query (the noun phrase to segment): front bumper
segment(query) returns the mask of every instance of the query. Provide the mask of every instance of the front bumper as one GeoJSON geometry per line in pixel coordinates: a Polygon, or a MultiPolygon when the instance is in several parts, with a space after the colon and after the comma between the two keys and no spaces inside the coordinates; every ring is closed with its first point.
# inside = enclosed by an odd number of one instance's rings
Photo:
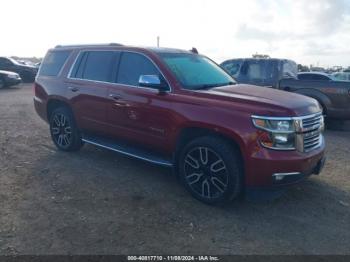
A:
{"type": "Polygon", "coordinates": [[[322,170],[325,163],[325,157],[323,157],[314,168],[311,173],[305,173],[307,174],[299,173],[294,175],[292,174],[287,175],[282,181],[277,181],[271,186],[247,186],[245,189],[245,199],[253,201],[269,201],[281,197],[285,193],[285,189],[289,187],[294,184],[296,184],[302,181],[311,175],[314,174],[318,175],[322,170]]]}
{"type": "Polygon", "coordinates": [[[6,85],[9,86],[16,85],[22,82],[21,78],[12,78],[6,77],[5,80],[6,85]]]}
{"type": "Polygon", "coordinates": [[[318,161],[317,165],[307,173],[296,172],[290,173],[276,173],[272,175],[272,181],[273,185],[281,186],[286,186],[297,183],[300,181],[313,174],[318,175],[322,170],[324,166],[326,158],[324,156],[322,159],[318,161]]]}
{"type": "Polygon", "coordinates": [[[318,148],[307,153],[303,153],[296,151],[280,151],[267,149],[261,147],[253,153],[247,161],[245,169],[246,169],[245,183],[247,188],[264,188],[268,189],[275,188],[279,188],[297,183],[303,180],[307,177],[313,174],[319,174],[323,167],[325,160],[324,154],[325,146],[324,138],[318,148]],[[290,175],[285,175],[283,179],[276,179],[277,175],[275,174],[288,174],[290,175]]]}

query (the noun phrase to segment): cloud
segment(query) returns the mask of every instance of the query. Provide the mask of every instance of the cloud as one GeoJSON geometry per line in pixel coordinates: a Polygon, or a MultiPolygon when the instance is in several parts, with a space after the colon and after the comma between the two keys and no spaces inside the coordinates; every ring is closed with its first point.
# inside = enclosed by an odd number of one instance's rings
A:
{"type": "Polygon", "coordinates": [[[1,8],[5,10],[16,10],[16,20],[11,12],[4,12],[0,18],[0,24],[7,24],[12,21],[11,26],[2,28],[2,35],[12,36],[1,39],[0,55],[43,56],[47,49],[58,44],[116,42],[133,45],[150,46],[156,44],[156,37],[160,35],[160,44],[164,46],[188,49],[195,46],[203,53],[219,62],[228,58],[249,56],[256,52],[267,53],[272,56],[290,58],[302,63],[309,64],[314,62],[349,65],[350,27],[350,0],[243,0],[239,1],[225,0],[166,0],[117,0],[62,0],[53,10],[51,1],[43,0],[13,0],[3,2],[1,8]],[[31,16],[28,20],[28,13],[38,13],[40,9],[40,16],[31,16]],[[24,21],[27,27],[34,30],[22,30],[24,21]],[[24,39],[31,39],[23,44],[24,39]]]}
{"type": "Polygon", "coordinates": [[[326,63],[335,63],[350,64],[350,59],[345,55],[349,55],[350,35],[350,1],[346,0],[320,0],[316,1],[294,0],[268,1],[266,0],[259,4],[259,8],[252,15],[248,21],[242,21],[238,26],[235,32],[234,36],[236,40],[248,43],[253,42],[258,46],[265,46],[262,52],[269,53],[273,56],[279,56],[297,59],[309,63],[313,61],[326,61],[326,63]]]}

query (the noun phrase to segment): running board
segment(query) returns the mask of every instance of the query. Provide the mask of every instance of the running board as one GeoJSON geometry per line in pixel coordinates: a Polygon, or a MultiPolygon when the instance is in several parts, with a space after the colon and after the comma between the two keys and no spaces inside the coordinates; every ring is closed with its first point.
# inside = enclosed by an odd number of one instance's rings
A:
{"type": "Polygon", "coordinates": [[[170,167],[174,166],[171,159],[165,158],[155,153],[145,149],[140,148],[127,144],[124,142],[119,142],[111,139],[93,136],[84,134],[82,140],[87,143],[90,144],[107,149],[129,156],[135,158],[142,160],[159,165],[170,167]]]}

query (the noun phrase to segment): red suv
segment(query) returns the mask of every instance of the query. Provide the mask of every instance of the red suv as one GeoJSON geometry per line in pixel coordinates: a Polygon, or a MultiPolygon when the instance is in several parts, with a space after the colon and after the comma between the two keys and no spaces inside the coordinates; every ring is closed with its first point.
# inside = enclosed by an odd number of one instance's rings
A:
{"type": "Polygon", "coordinates": [[[249,85],[237,85],[233,78],[211,60],[205,56],[182,50],[159,48],[141,48],[110,44],[111,45],[61,46],[49,50],[40,68],[34,87],[35,91],[34,102],[37,113],[49,123],[52,140],[59,149],[65,151],[79,150],[85,142],[157,164],[173,167],[186,188],[194,197],[204,202],[212,204],[234,199],[245,189],[255,190],[280,188],[295,183],[312,174],[318,174],[323,167],[324,159],[323,118],[320,107],[316,100],[300,95],[249,85]]]}

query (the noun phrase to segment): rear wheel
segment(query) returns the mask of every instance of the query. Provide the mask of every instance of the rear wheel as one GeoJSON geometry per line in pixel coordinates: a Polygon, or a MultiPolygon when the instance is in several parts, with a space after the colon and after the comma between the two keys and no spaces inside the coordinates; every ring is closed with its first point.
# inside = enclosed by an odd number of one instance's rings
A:
{"type": "Polygon", "coordinates": [[[189,143],[182,151],[179,161],[179,169],[180,177],[187,190],[197,199],[208,204],[219,204],[235,198],[238,196],[241,190],[242,176],[242,171],[239,164],[239,151],[228,145],[226,141],[222,139],[214,137],[201,137],[189,143]]]}
{"type": "Polygon", "coordinates": [[[50,116],[50,129],[51,137],[54,143],[59,150],[66,151],[76,151],[80,149],[82,145],[81,135],[76,125],[73,114],[67,107],[61,107],[54,110],[50,116]]]}

